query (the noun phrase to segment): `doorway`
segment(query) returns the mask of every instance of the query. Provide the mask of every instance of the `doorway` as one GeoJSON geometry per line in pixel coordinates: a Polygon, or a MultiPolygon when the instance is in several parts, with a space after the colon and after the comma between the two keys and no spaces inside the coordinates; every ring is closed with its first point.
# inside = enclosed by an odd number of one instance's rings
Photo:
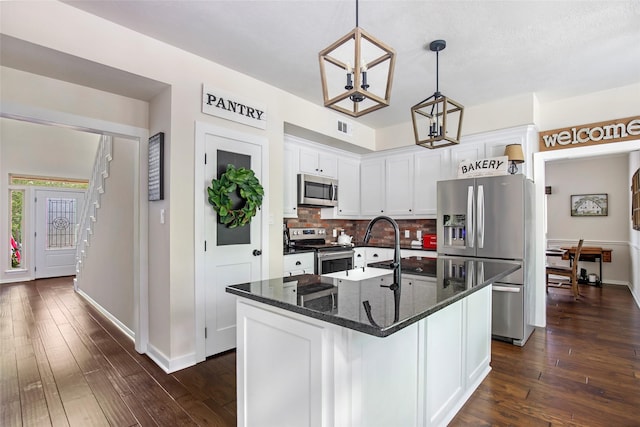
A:
{"type": "Polygon", "coordinates": [[[35,227],[36,231],[35,238],[35,279],[76,275],[76,232],[79,225],[79,215],[85,199],[85,191],[55,190],[37,189],[35,193],[35,216],[36,222],[35,227]]]}
{"type": "Polygon", "coordinates": [[[248,225],[232,229],[218,223],[215,212],[207,200],[207,187],[225,171],[227,163],[251,169],[267,193],[267,181],[268,148],[266,139],[249,134],[235,132],[212,125],[198,122],[196,126],[195,205],[195,227],[196,323],[197,361],[202,361],[208,356],[235,348],[236,301],[233,296],[224,291],[227,285],[256,281],[268,276],[268,245],[262,245],[267,241],[268,225],[266,196],[262,207],[248,225]]]}
{"type": "MultiPolygon", "coordinates": [[[[534,153],[533,157],[535,184],[535,247],[539,249],[535,253],[536,285],[534,308],[532,321],[535,326],[546,327],[546,294],[545,271],[545,253],[543,249],[547,247],[546,226],[546,216],[547,216],[545,199],[546,175],[546,162],[570,158],[573,159],[629,153],[640,150],[640,140],[598,145],[534,153]]],[[[632,271],[632,278],[638,275],[638,271],[632,271]]]]}

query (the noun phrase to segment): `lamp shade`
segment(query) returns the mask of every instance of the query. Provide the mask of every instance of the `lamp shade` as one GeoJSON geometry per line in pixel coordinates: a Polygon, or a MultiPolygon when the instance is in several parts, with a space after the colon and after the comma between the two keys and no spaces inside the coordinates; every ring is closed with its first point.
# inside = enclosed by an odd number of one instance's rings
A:
{"type": "Polygon", "coordinates": [[[518,163],[524,163],[525,160],[521,144],[510,144],[505,147],[504,155],[508,157],[509,162],[518,163]]]}

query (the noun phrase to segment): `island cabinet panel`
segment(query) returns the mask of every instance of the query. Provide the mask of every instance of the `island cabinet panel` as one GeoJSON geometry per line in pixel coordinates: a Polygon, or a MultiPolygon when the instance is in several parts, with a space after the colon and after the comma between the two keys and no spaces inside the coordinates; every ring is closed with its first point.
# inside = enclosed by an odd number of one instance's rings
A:
{"type": "Polygon", "coordinates": [[[438,312],[428,318],[425,334],[425,386],[427,425],[439,425],[444,423],[450,410],[454,408],[464,392],[463,353],[464,348],[463,337],[463,304],[460,300],[446,309],[438,312]]]}
{"type": "Polygon", "coordinates": [[[355,427],[388,426],[398,426],[409,427],[421,425],[419,418],[418,403],[419,356],[418,347],[419,326],[413,325],[385,338],[380,338],[358,333],[351,333],[349,346],[351,371],[351,383],[352,419],[348,425],[355,427]]]}
{"type": "Polygon", "coordinates": [[[465,301],[467,307],[465,317],[466,329],[466,371],[465,369],[467,389],[471,386],[474,390],[488,373],[490,369],[491,351],[491,342],[484,337],[491,335],[492,295],[488,287],[469,296],[465,301]]]}
{"type": "Polygon", "coordinates": [[[258,309],[251,305],[238,302],[237,307],[239,337],[237,351],[237,383],[238,403],[237,414],[239,426],[320,426],[333,425],[329,418],[333,417],[331,404],[326,404],[326,395],[330,381],[326,380],[328,362],[325,333],[325,328],[265,310],[258,309]]]}

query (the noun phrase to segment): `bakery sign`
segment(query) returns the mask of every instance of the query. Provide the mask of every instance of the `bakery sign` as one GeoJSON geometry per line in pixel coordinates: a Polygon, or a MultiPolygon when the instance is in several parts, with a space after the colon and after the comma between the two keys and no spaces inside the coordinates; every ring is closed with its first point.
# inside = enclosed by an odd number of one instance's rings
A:
{"type": "Polygon", "coordinates": [[[640,116],[626,118],[589,124],[540,132],[539,151],[546,151],[609,143],[620,142],[636,139],[640,139],[640,116]]]}
{"type": "Polygon", "coordinates": [[[203,84],[202,88],[202,113],[207,114],[262,129],[266,129],[267,125],[267,117],[266,108],[258,105],[250,101],[243,100],[234,95],[216,88],[203,84]]]}
{"type": "Polygon", "coordinates": [[[507,175],[508,160],[508,156],[500,156],[498,157],[487,158],[478,160],[464,160],[459,163],[458,168],[458,178],[466,178],[488,176],[507,175]]]}

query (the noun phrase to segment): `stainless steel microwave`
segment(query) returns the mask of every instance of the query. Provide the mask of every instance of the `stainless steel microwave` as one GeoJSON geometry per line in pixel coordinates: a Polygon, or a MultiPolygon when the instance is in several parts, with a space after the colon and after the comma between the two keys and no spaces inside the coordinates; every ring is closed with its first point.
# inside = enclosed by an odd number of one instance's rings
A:
{"type": "Polygon", "coordinates": [[[297,186],[298,194],[298,205],[306,206],[327,207],[337,206],[338,198],[338,180],[330,178],[305,174],[298,174],[297,186]]]}

